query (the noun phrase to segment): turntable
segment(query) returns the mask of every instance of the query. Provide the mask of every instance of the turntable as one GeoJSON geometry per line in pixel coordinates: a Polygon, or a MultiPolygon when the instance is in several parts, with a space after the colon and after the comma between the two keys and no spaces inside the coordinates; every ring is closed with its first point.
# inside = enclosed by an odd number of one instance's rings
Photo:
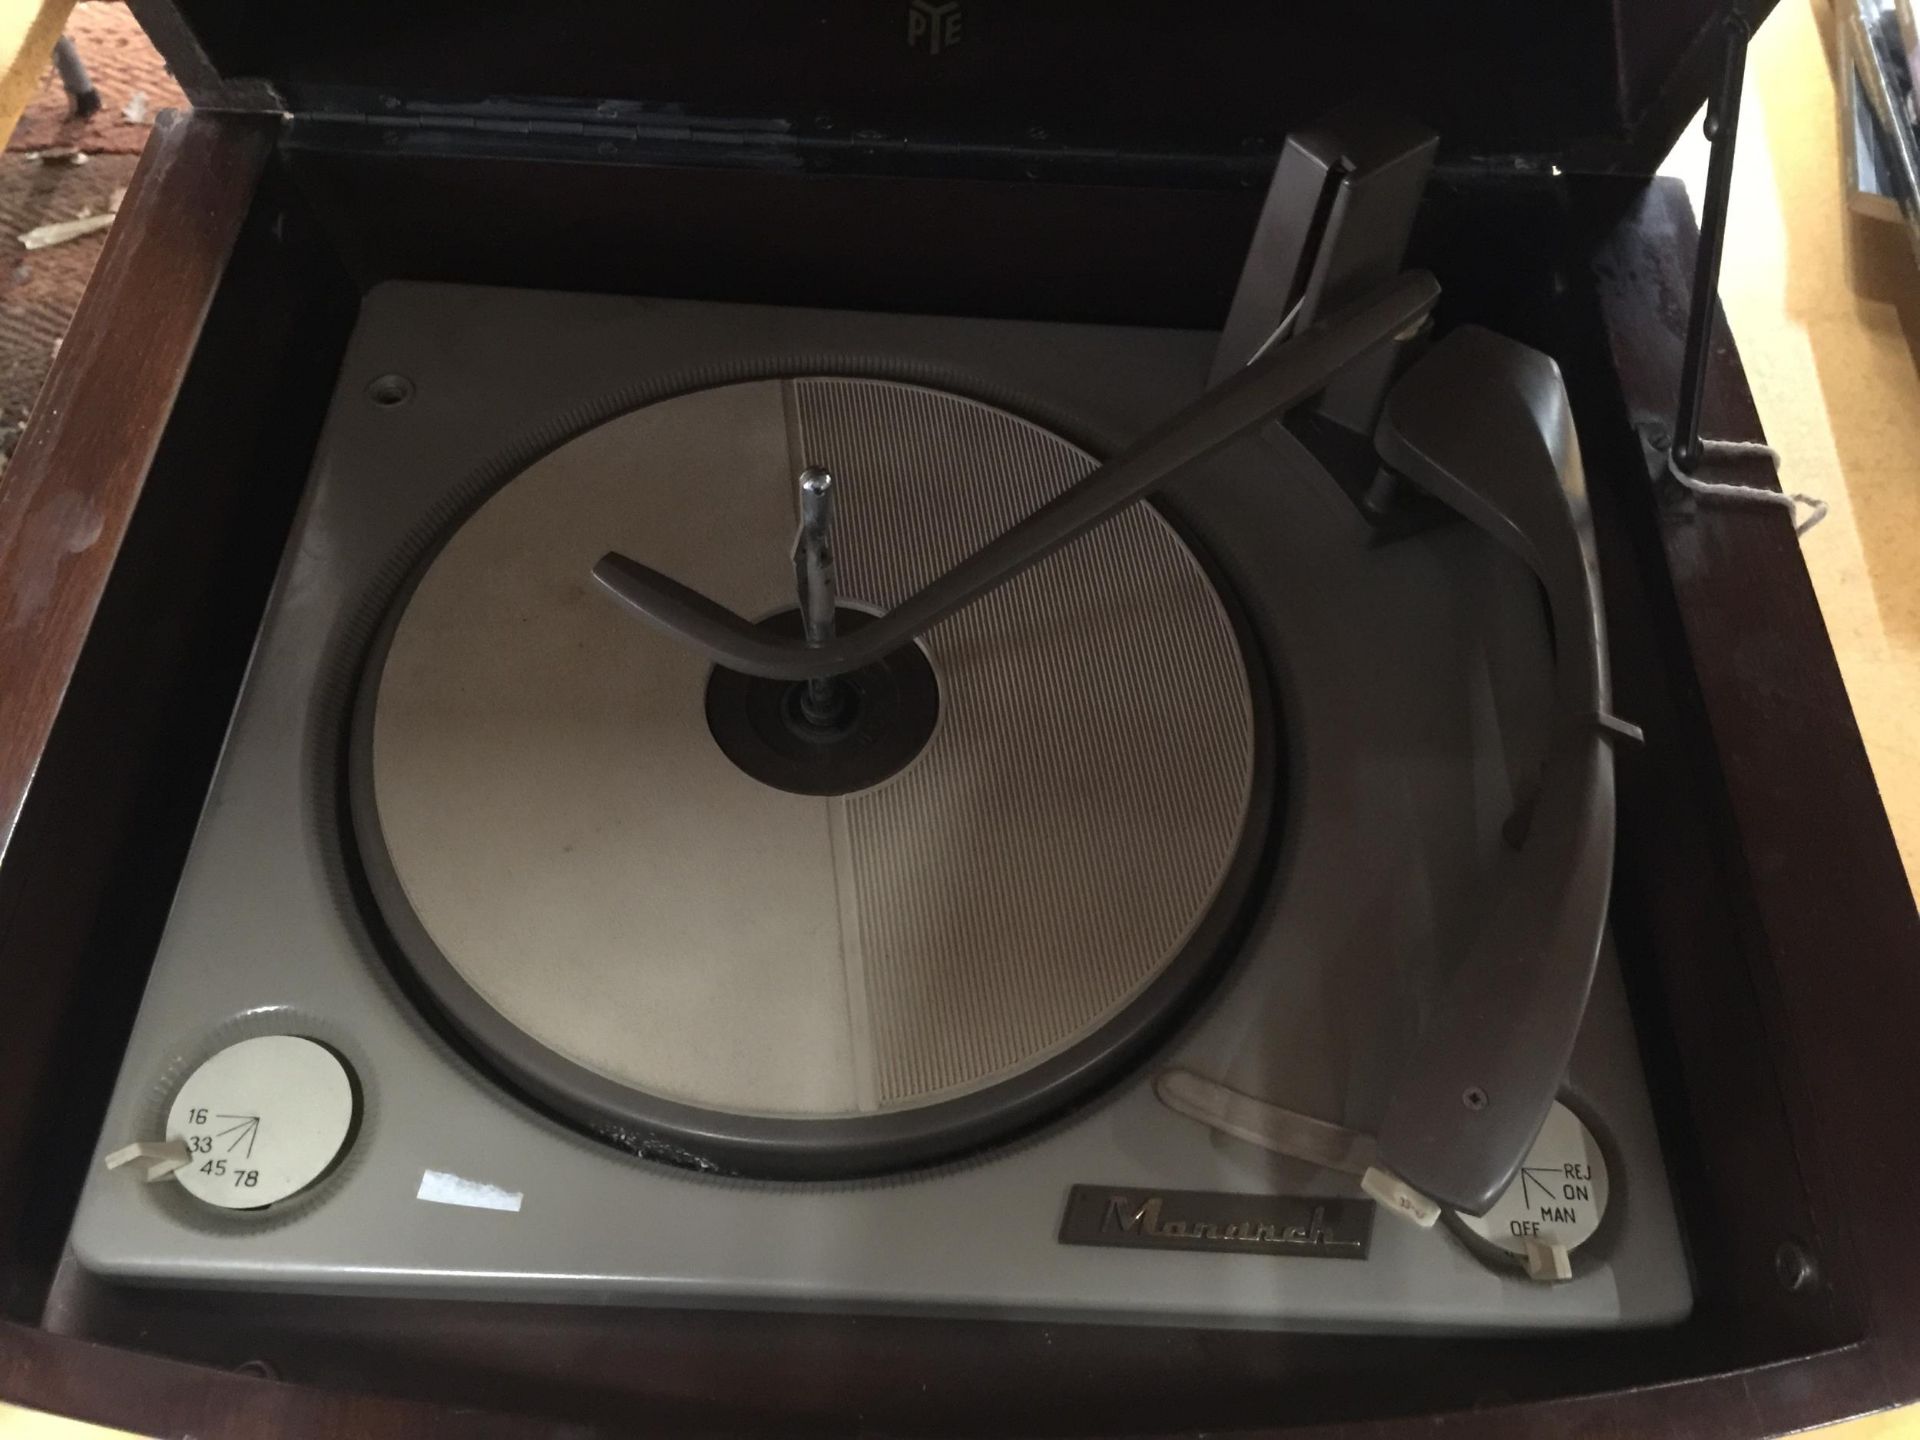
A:
{"type": "MultiPolygon", "coordinates": [[[[1209,32],[1155,7],[784,4],[514,8],[140,4],[200,110],[160,127],[0,500],[0,674],[31,720],[0,731],[0,937],[16,983],[0,1013],[0,1379],[9,1398],[163,1433],[1190,1433],[1352,1425],[1378,1434],[1753,1433],[1920,1395],[1920,1290],[1895,1176],[1908,1170],[1914,917],[1789,527],[1775,509],[1698,501],[1668,480],[1678,395],[1710,437],[1758,441],[1730,347],[1687,317],[1695,250],[1681,195],[1638,181],[1739,50],[1704,2],[1393,10],[1228,5],[1209,32]]],[[[1716,481],[1770,483],[1750,458],[1709,462],[1716,481]]]]}
{"type": "Polygon", "coordinates": [[[1437,283],[1398,264],[1432,138],[1372,113],[1343,112],[1288,151],[1225,334],[388,284],[364,302],[257,650],[151,980],[71,1243],[90,1272],[144,1282],[853,1308],[1217,1324],[1502,1330],[1663,1324],[1687,1313],[1691,1290],[1617,975],[1602,955],[1613,833],[1610,703],[1578,445],[1557,367],[1544,354],[1475,326],[1431,338],[1437,283]],[[1272,254],[1305,227],[1287,196],[1332,153],[1323,184],[1356,196],[1391,178],[1407,202],[1327,228],[1274,286],[1272,254]]]}

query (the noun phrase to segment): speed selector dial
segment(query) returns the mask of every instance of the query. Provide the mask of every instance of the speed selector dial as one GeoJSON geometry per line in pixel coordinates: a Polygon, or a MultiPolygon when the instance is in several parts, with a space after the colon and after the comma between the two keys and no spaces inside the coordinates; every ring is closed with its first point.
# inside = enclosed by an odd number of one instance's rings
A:
{"type": "Polygon", "coordinates": [[[256,1209],[292,1197],[311,1186],[331,1169],[347,1145],[356,1117],[355,1087],[345,1062],[328,1047],[300,1036],[270,1034],[225,1047],[190,1073],[173,1096],[163,1140],[136,1142],[105,1157],[108,1169],[137,1164],[147,1181],[174,1178],[194,1199],[225,1210],[256,1209]]]}

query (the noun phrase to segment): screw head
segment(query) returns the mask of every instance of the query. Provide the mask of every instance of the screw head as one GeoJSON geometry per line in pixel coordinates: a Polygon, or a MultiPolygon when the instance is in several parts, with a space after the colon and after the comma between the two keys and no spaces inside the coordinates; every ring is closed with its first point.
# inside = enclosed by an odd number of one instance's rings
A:
{"type": "Polygon", "coordinates": [[[1485,1090],[1477,1086],[1470,1086],[1462,1093],[1462,1103],[1468,1110],[1477,1112],[1484,1110],[1489,1105],[1489,1096],[1485,1090]]]}
{"type": "Polygon", "coordinates": [[[1791,1293],[1801,1293],[1813,1288],[1819,1281],[1818,1265],[1811,1253],[1797,1241],[1790,1240],[1782,1243],[1775,1253],[1775,1269],[1777,1278],[1785,1290],[1791,1293]]]}
{"type": "Polygon", "coordinates": [[[415,390],[413,382],[404,376],[394,372],[376,377],[367,387],[367,395],[374,404],[384,408],[394,408],[405,404],[413,397],[415,390]]]}

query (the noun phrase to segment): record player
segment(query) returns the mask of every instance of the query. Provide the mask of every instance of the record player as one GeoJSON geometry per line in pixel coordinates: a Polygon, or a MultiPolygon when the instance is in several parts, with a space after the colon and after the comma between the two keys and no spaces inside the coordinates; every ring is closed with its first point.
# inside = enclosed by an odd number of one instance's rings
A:
{"type": "MultiPolygon", "coordinates": [[[[35,956],[17,1037],[9,1395],[126,1424],[449,1433],[555,1425],[1108,1431],[1438,1422],[1482,1435],[1711,1416],[1712,1433],[1759,1433],[1910,1395],[1900,1347],[1920,1308],[1877,1239],[1888,1171],[1916,1142],[1869,1119],[1900,1102],[1914,912],[1782,517],[1695,505],[1664,482],[1692,249],[1682,198],[1634,179],[1707,89],[1723,30],[1711,13],[1405,17],[1386,44],[1358,19],[1238,9],[1218,22],[919,4],[606,14],[524,15],[143,8],[203,113],[161,129],[10,483],[16,606],[51,641],[5,661],[43,703],[5,863],[8,952],[35,956]],[[1876,1001],[1866,1016],[1832,983],[1839,946],[1876,1001]]],[[[1752,428],[1729,347],[1707,382],[1714,435],[1752,428]]]]}

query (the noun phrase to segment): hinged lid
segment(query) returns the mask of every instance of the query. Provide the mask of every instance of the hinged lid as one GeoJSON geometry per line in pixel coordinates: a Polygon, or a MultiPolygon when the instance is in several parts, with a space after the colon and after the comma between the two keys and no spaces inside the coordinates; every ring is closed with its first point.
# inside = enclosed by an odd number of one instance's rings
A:
{"type": "MultiPolygon", "coordinates": [[[[1268,0],[948,0],[737,0],[672,6],[638,0],[550,0],[540,5],[441,0],[284,0],[133,0],[196,104],[363,117],[461,116],[550,136],[592,135],[596,115],[608,131],[675,129],[700,137],[771,138],[809,163],[961,168],[985,155],[1015,158],[1044,174],[1051,160],[1122,170],[1146,161],[1225,176],[1265,168],[1285,133],[1349,98],[1383,100],[1441,133],[1445,159],[1503,166],[1649,172],[1709,91],[1722,0],[1349,0],[1315,5],[1268,0]]],[[[1747,0],[1756,19],[1772,0],[1747,0]]]]}

